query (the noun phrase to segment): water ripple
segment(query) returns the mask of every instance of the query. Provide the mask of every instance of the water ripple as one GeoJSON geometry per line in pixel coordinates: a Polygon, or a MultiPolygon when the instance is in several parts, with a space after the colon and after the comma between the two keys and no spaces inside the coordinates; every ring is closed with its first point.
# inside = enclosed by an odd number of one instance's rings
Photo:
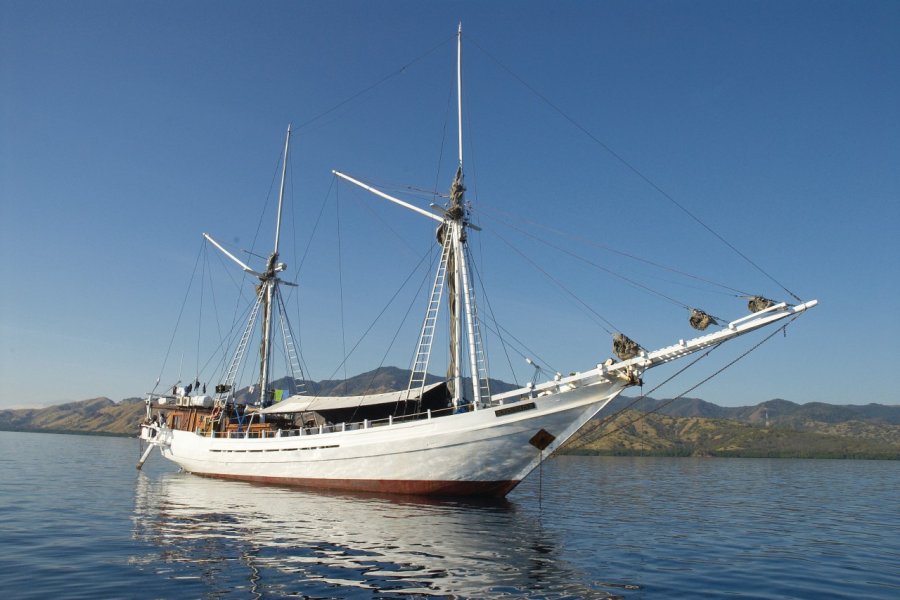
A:
{"type": "Polygon", "coordinates": [[[20,598],[158,598],[179,597],[281,598],[684,598],[733,596],[747,598],[900,598],[900,512],[897,497],[900,462],[561,457],[550,461],[503,502],[424,501],[405,498],[311,493],[292,489],[210,480],[179,473],[155,455],[141,474],[132,468],[139,449],[133,440],[0,432],[0,569],[8,596],[20,598]]]}

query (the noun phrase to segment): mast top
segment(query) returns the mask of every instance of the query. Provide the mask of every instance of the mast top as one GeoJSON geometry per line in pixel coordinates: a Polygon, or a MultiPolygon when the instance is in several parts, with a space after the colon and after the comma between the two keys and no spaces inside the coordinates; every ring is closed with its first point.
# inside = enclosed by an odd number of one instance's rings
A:
{"type": "Polygon", "coordinates": [[[287,130],[283,155],[283,161],[280,185],[276,226],[274,248],[270,261],[270,270],[278,256],[280,235],[283,202],[286,174],[286,168],[288,160],[289,146],[291,131],[291,124],[289,123],[287,130]]]}
{"type": "Polygon", "coordinates": [[[458,111],[458,162],[460,169],[462,168],[463,162],[462,118],[462,107],[461,84],[461,36],[462,26],[461,28],[461,21],[458,28],[457,61],[457,89],[458,111]]]}
{"type": "Polygon", "coordinates": [[[465,190],[463,182],[463,145],[462,114],[461,73],[461,39],[462,25],[460,20],[458,28],[457,42],[457,92],[458,114],[458,167],[451,188],[451,192],[450,205],[448,211],[447,216],[454,220],[461,220],[465,215],[465,210],[463,200],[463,194],[465,190]]]}

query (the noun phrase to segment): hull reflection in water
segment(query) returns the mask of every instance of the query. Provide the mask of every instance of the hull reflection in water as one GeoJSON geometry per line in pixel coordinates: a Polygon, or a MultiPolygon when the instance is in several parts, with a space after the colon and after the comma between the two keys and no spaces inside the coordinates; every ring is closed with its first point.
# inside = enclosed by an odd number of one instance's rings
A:
{"type": "Polygon", "coordinates": [[[186,474],[169,474],[154,478],[139,476],[134,517],[134,536],[159,550],[147,556],[133,557],[132,563],[171,579],[191,581],[206,595],[244,590],[253,597],[291,595],[328,598],[415,595],[469,597],[611,598],[616,594],[598,587],[560,558],[559,542],[541,528],[539,518],[504,500],[481,502],[423,500],[397,497],[324,494],[236,482],[213,481],[186,474]]]}

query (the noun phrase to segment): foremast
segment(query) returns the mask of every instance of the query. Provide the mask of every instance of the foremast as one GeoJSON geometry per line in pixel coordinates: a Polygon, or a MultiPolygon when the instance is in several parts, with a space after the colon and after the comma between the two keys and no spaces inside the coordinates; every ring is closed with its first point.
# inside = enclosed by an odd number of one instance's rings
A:
{"type": "Polygon", "coordinates": [[[278,263],[282,211],[291,132],[291,127],[289,123],[286,135],[283,155],[274,243],[274,248],[268,259],[265,271],[260,278],[265,294],[263,305],[263,333],[260,344],[260,352],[259,399],[261,408],[267,406],[270,402],[268,386],[271,376],[271,354],[273,302],[277,295],[277,287],[280,281],[276,274],[285,269],[284,263],[278,263]]]}
{"type": "MultiPolygon", "coordinates": [[[[233,357],[224,384],[217,386],[217,404],[222,405],[233,396],[233,388],[238,370],[255,325],[258,312],[262,310],[262,331],[259,350],[258,401],[261,408],[270,405],[274,391],[270,390],[273,326],[273,315],[279,301],[279,286],[282,282],[277,274],[286,269],[286,265],[278,260],[285,185],[291,133],[291,128],[289,124],[284,145],[273,250],[266,262],[266,269],[262,272],[255,271],[223,247],[205,232],[204,237],[244,270],[259,279],[256,289],[257,298],[246,327],[233,357]]],[[[290,327],[282,321],[282,334],[285,338],[285,345],[293,344],[290,327]]],[[[290,368],[295,381],[298,374],[299,365],[291,358],[290,368]]]]}

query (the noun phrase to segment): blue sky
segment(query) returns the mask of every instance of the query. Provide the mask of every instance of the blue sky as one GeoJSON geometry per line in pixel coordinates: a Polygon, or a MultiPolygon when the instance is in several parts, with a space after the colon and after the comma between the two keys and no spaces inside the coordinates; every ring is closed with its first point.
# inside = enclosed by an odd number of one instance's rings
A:
{"type": "MultiPolygon", "coordinates": [[[[383,364],[408,366],[423,308],[420,301],[403,320],[423,273],[419,271],[343,367],[340,361],[411,272],[434,238],[430,222],[332,180],[331,168],[389,185],[449,188],[456,154],[452,91],[457,21],[463,21],[466,181],[483,230],[472,243],[495,318],[553,369],[586,370],[610,355],[609,335],[598,322],[507,246],[511,242],[618,328],[651,349],[693,336],[684,308],[634,288],[509,227],[510,223],[686,303],[730,319],[744,315],[746,302],[601,249],[601,243],[747,291],[787,300],[791,297],[674,206],[595,140],[599,140],[792,291],[821,304],[779,336],[692,394],[725,405],[754,404],[777,396],[797,402],[898,403],[891,375],[898,360],[900,223],[900,4],[894,2],[192,2],[0,2],[0,407],[37,406],[104,395],[116,399],[144,394],[155,385],[206,230],[232,248],[268,252],[272,205],[270,191],[285,128],[294,123],[285,255],[305,248],[324,205],[306,263],[284,256],[301,286],[300,333],[309,374],[314,379],[364,372],[383,364]]],[[[233,298],[219,297],[224,326],[210,312],[186,313],[161,378],[166,383],[195,368],[195,348],[212,327],[230,326],[233,298]]],[[[676,395],[761,339],[757,336],[722,349],[655,396],[676,395]]],[[[489,338],[495,377],[527,381],[530,367],[512,354],[513,375],[497,341],[489,338]]],[[[235,291],[228,273],[210,271],[206,279],[235,291]]],[[[647,390],[669,372],[647,375],[647,390]]]]}

